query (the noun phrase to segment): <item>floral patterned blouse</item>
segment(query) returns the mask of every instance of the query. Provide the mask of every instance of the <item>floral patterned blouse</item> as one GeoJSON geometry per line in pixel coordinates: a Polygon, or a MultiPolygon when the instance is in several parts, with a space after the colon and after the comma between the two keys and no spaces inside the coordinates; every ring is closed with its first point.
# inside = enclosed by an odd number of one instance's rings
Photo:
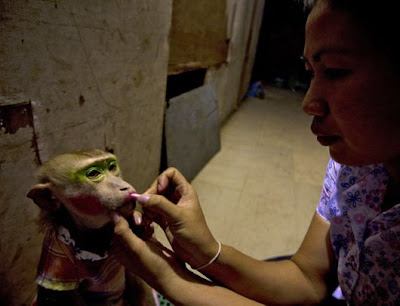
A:
{"type": "Polygon", "coordinates": [[[360,167],[353,167],[341,165],[330,159],[328,166],[320,201],[317,210],[318,214],[330,222],[331,243],[338,263],[338,278],[340,287],[349,305],[400,305],[400,205],[396,205],[383,213],[381,209],[388,182],[388,173],[380,164],[360,167]]]}

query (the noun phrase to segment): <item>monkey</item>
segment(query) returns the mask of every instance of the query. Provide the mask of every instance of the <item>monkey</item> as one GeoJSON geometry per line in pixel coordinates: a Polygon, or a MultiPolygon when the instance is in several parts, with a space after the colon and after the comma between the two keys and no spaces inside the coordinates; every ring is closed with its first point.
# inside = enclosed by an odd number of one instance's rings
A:
{"type": "Polygon", "coordinates": [[[136,194],[135,188],[123,179],[117,159],[114,154],[96,149],[62,154],[53,158],[41,166],[38,171],[38,183],[30,189],[27,195],[40,209],[38,220],[39,228],[44,234],[41,256],[38,264],[36,281],[38,288],[34,304],[39,306],[44,305],[157,305],[157,294],[143,281],[127,272],[123,266],[115,259],[110,251],[112,242],[114,224],[110,212],[115,211],[130,220],[137,204],[132,195],[136,194]]]}

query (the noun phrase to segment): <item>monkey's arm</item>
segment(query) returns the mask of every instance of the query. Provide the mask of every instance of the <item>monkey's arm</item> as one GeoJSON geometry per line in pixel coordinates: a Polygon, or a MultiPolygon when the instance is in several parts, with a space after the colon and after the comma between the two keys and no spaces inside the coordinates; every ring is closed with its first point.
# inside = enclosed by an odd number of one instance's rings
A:
{"type": "Polygon", "coordinates": [[[59,291],[47,289],[40,286],[38,286],[37,301],[37,306],[64,306],[79,305],[77,306],[85,305],[84,301],[76,290],[64,291],[59,291]]]}

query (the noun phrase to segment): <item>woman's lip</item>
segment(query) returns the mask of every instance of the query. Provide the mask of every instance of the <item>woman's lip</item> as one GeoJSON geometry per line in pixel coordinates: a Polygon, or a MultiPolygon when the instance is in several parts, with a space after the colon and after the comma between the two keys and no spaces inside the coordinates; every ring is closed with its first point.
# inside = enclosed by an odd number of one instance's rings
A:
{"type": "Polygon", "coordinates": [[[318,136],[317,134],[317,139],[320,144],[324,146],[328,146],[332,145],[340,140],[340,137],[338,136],[318,136]]]}

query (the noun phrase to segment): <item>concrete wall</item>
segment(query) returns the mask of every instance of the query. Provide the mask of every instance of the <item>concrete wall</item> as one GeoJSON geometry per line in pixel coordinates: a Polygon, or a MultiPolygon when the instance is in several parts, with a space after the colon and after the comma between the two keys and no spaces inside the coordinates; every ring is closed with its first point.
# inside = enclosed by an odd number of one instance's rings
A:
{"type": "Polygon", "coordinates": [[[144,190],[158,173],[161,146],[164,100],[168,59],[168,37],[171,19],[172,0],[81,1],[77,0],[38,1],[11,0],[0,2],[0,20],[0,105],[4,110],[19,103],[31,103],[33,123],[15,127],[22,115],[11,111],[3,112],[3,118],[13,112],[14,122],[5,122],[0,135],[0,206],[0,263],[1,294],[9,305],[19,305],[30,300],[35,292],[34,277],[41,241],[33,220],[37,211],[35,206],[24,196],[34,181],[34,172],[38,164],[59,153],[84,148],[94,148],[113,149],[120,160],[124,177],[140,191],[144,190]]]}
{"type": "MultiPolygon", "coordinates": [[[[140,191],[144,191],[158,173],[161,148],[169,47],[168,37],[171,24],[172,0],[129,0],[119,1],[97,0],[90,1],[68,0],[30,0],[0,0],[0,233],[0,304],[13,305],[27,304],[33,298],[36,288],[34,281],[36,265],[40,251],[42,235],[38,234],[34,221],[38,210],[24,195],[34,183],[34,174],[38,165],[58,153],[85,148],[95,148],[112,149],[119,158],[124,176],[130,182],[140,191]]],[[[246,56],[253,56],[248,47],[249,31],[257,28],[252,22],[255,4],[265,0],[227,0],[228,33],[230,41],[227,61],[218,66],[209,67],[208,80],[215,85],[222,122],[238,105],[246,56]]],[[[253,32],[252,41],[258,37],[253,32]]]]}

